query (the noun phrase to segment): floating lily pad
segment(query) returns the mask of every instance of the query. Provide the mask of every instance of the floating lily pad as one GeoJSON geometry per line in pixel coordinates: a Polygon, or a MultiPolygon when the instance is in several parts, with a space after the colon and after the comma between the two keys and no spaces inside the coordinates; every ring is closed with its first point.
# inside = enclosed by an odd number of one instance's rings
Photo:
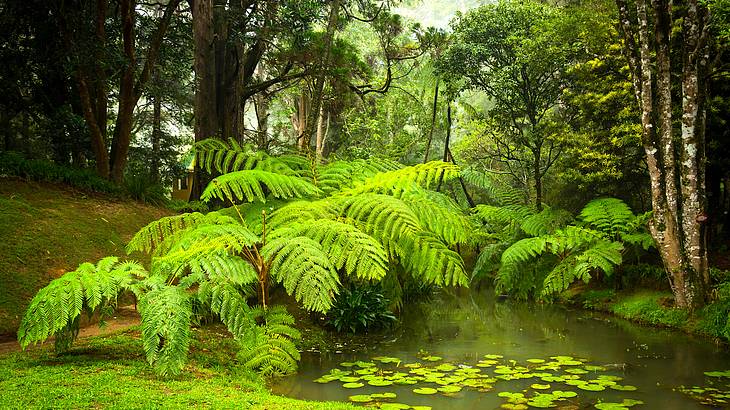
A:
{"type": "Polygon", "coordinates": [[[355,363],[353,362],[343,362],[339,364],[341,365],[339,366],[346,367],[351,367],[355,366],[355,363]]]}
{"type": "Polygon", "coordinates": [[[443,358],[439,356],[434,356],[428,355],[430,356],[426,356],[422,357],[422,360],[430,361],[432,362],[439,361],[443,360],[443,358]]]}
{"type": "Polygon", "coordinates": [[[359,381],[361,379],[360,377],[348,376],[342,376],[344,377],[340,377],[339,380],[344,383],[351,383],[359,381]]]}
{"type": "Polygon", "coordinates": [[[432,407],[430,406],[418,405],[420,406],[412,406],[411,409],[414,410],[432,410],[432,407]]]}
{"type": "Polygon", "coordinates": [[[393,384],[394,382],[389,380],[379,379],[373,379],[368,381],[368,384],[372,386],[380,387],[385,386],[389,386],[393,384]]]}
{"type": "Polygon", "coordinates": [[[602,402],[604,403],[598,403],[594,406],[596,409],[603,410],[628,410],[629,408],[625,406],[624,406],[620,403],[606,402],[602,402]]]}
{"type": "Polygon", "coordinates": [[[585,374],[589,373],[588,371],[580,368],[570,368],[565,370],[566,373],[575,374],[585,374]]]}
{"type": "Polygon", "coordinates": [[[617,384],[609,386],[611,389],[621,391],[636,391],[637,389],[637,387],[632,385],[620,385],[617,384]]]}
{"type": "Polygon", "coordinates": [[[727,371],[714,371],[704,372],[705,375],[711,377],[715,377],[719,378],[726,377],[730,377],[730,370],[725,370],[727,371]]]}
{"type": "Polygon", "coordinates": [[[396,357],[379,356],[377,357],[373,357],[372,360],[380,362],[384,364],[393,363],[400,363],[401,361],[402,360],[396,357]]]}
{"type": "Polygon", "coordinates": [[[546,390],[550,389],[551,386],[548,384],[539,384],[535,383],[537,384],[532,384],[530,387],[534,389],[541,390],[546,390]]]}
{"type": "Polygon", "coordinates": [[[487,354],[483,356],[485,357],[484,358],[493,360],[498,359],[502,359],[503,357],[502,355],[492,354],[487,354]]]}
{"type": "Polygon", "coordinates": [[[423,388],[419,388],[413,389],[413,392],[417,394],[428,395],[436,394],[439,391],[435,389],[427,387],[421,387],[423,388]]]}
{"type": "Polygon", "coordinates": [[[370,368],[375,366],[375,364],[373,362],[357,361],[353,363],[355,364],[354,365],[361,368],[370,368]]]}
{"type": "Polygon", "coordinates": [[[605,387],[601,385],[597,384],[589,383],[583,383],[575,386],[582,390],[589,391],[604,391],[605,387]]]}
{"type": "Polygon", "coordinates": [[[572,398],[577,397],[578,393],[571,391],[563,391],[557,390],[550,393],[555,397],[561,399],[568,398],[572,398]]]}
{"type": "Polygon", "coordinates": [[[502,409],[513,410],[525,410],[529,408],[527,405],[523,404],[507,403],[505,403],[500,406],[502,409]]]}
{"type": "Polygon", "coordinates": [[[353,382],[349,383],[346,383],[342,385],[343,388],[352,389],[356,388],[360,388],[364,386],[364,384],[359,382],[353,382]]]}
{"type": "Polygon", "coordinates": [[[397,397],[397,394],[392,392],[385,392],[383,393],[376,393],[369,395],[373,398],[376,399],[393,399],[397,397]]]}
{"type": "Polygon", "coordinates": [[[374,401],[374,399],[369,395],[352,395],[354,396],[349,396],[348,399],[353,402],[360,403],[368,403],[374,401]]]}
{"type": "Polygon", "coordinates": [[[526,360],[528,363],[537,364],[545,363],[545,360],[543,359],[528,359],[526,360]]]}
{"type": "Polygon", "coordinates": [[[401,410],[410,409],[411,407],[412,406],[400,403],[382,403],[379,408],[381,409],[390,410],[401,410]]]}
{"type": "Polygon", "coordinates": [[[587,365],[583,367],[583,368],[588,371],[605,371],[607,370],[606,367],[602,366],[592,365],[587,365]]]}
{"type": "Polygon", "coordinates": [[[449,372],[454,370],[458,368],[457,367],[453,365],[448,363],[445,363],[435,367],[435,369],[441,371],[445,372],[449,372]]]}
{"type": "Polygon", "coordinates": [[[442,387],[438,388],[438,391],[449,394],[453,393],[457,393],[461,391],[462,387],[454,385],[447,385],[442,387]]]}

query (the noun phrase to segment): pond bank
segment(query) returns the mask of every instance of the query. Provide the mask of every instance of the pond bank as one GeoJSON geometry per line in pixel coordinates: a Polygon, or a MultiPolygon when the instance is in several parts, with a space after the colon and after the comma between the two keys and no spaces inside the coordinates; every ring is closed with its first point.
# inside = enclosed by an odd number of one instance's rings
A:
{"type": "Polygon", "coordinates": [[[585,290],[580,292],[566,293],[559,299],[560,303],[568,306],[606,313],[644,325],[673,329],[690,334],[709,338],[715,343],[727,346],[730,329],[728,319],[728,309],[727,302],[722,300],[713,301],[704,308],[698,311],[693,315],[686,309],[674,307],[672,294],[668,292],[646,289],[627,292],[616,291],[609,289],[585,290]]]}

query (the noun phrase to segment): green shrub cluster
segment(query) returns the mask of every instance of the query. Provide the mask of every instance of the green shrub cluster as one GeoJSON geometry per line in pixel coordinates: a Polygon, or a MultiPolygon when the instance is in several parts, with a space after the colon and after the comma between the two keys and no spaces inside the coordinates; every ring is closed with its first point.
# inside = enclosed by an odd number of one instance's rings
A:
{"type": "Polygon", "coordinates": [[[332,326],[339,332],[360,333],[385,328],[391,325],[397,320],[390,310],[390,302],[384,295],[380,285],[361,285],[342,289],[328,314],[328,324],[332,326]]]}
{"type": "Polygon", "coordinates": [[[26,159],[20,153],[10,151],[8,152],[0,152],[0,175],[6,175],[15,176],[41,182],[62,183],[87,191],[100,192],[114,194],[121,194],[122,190],[111,182],[99,177],[92,169],[83,169],[57,164],[49,160],[35,159],[26,159]]]}

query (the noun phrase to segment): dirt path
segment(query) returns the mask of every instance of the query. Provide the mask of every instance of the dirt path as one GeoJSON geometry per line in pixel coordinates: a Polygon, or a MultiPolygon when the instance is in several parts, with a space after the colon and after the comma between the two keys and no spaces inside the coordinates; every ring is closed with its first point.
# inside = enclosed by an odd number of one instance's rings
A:
{"type": "MultiPolygon", "coordinates": [[[[132,327],[140,323],[140,316],[133,306],[127,306],[118,308],[115,315],[107,320],[105,326],[100,328],[97,323],[91,323],[87,324],[80,329],[78,338],[84,338],[109,334],[132,327]]],[[[20,346],[16,340],[0,343],[0,354],[2,354],[19,351],[21,350],[20,346]]],[[[49,338],[44,344],[48,344],[53,343],[53,338],[49,338]]],[[[31,346],[27,349],[39,348],[41,345],[31,346]]]]}

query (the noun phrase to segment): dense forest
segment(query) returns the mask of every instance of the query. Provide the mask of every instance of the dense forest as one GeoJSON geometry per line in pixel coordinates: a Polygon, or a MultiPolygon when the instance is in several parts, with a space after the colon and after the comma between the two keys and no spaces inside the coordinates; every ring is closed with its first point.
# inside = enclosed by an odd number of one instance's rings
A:
{"type": "MultiPolygon", "coordinates": [[[[0,316],[14,339],[0,363],[1,407],[169,407],[348,408],[341,400],[384,408],[597,408],[602,409],[723,407],[730,396],[727,343],[730,339],[730,159],[728,125],[730,118],[730,0],[541,0],[454,1],[288,0],[3,0],[0,9],[0,185],[0,227],[8,236],[1,258],[0,316]],[[59,215],[90,199],[136,208],[128,220],[136,233],[123,241],[102,238],[112,225],[95,227],[88,260],[70,266],[25,262],[51,251],[33,248],[22,234],[31,230],[62,249],[85,245],[89,232],[65,235],[37,215],[59,215]],[[21,394],[26,383],[53,386],[48,360],[61,366],[58,375],[85,372],[79,383],[58,388],[59,399],[21,394]],[[106,338],[78,337],[90,324],[112,322],[128,308],[134,325],[106,338]],[[656,343],[662,364],[636,363],[652,355],[609,356],[656,343]],[[606,321],[629,319],[620,330],[586,328],[578,314],[606,321]],[[646,324],[676,329],[644,343],[646,324]],[[570,326],[605,338],[588,342],[569,334],[570,326]],[[660,407],[661,385],[672,387],[673,407],[660,407]],[[37,212],[35,205],[67,195],[76,198],[37,212]],[[143,394],[150,379],[172,394],[143,394]],[[530,331],[538,323],[535,337],[515,336],[509,331],[530,331]],[[676,345],[682,331],[700,338],[676,345]],[[30,347],[53,339],[54,349],[30,347]],[[123,374],[125,380],[111,387],[108,379],[123,374]],[[702,352],[717,343],[711,360],[702,352]],[[456,346],[472,332],[475,341],[456,346]]],[[[76,210],[67,229],[86,221],[76,210]]]]}

